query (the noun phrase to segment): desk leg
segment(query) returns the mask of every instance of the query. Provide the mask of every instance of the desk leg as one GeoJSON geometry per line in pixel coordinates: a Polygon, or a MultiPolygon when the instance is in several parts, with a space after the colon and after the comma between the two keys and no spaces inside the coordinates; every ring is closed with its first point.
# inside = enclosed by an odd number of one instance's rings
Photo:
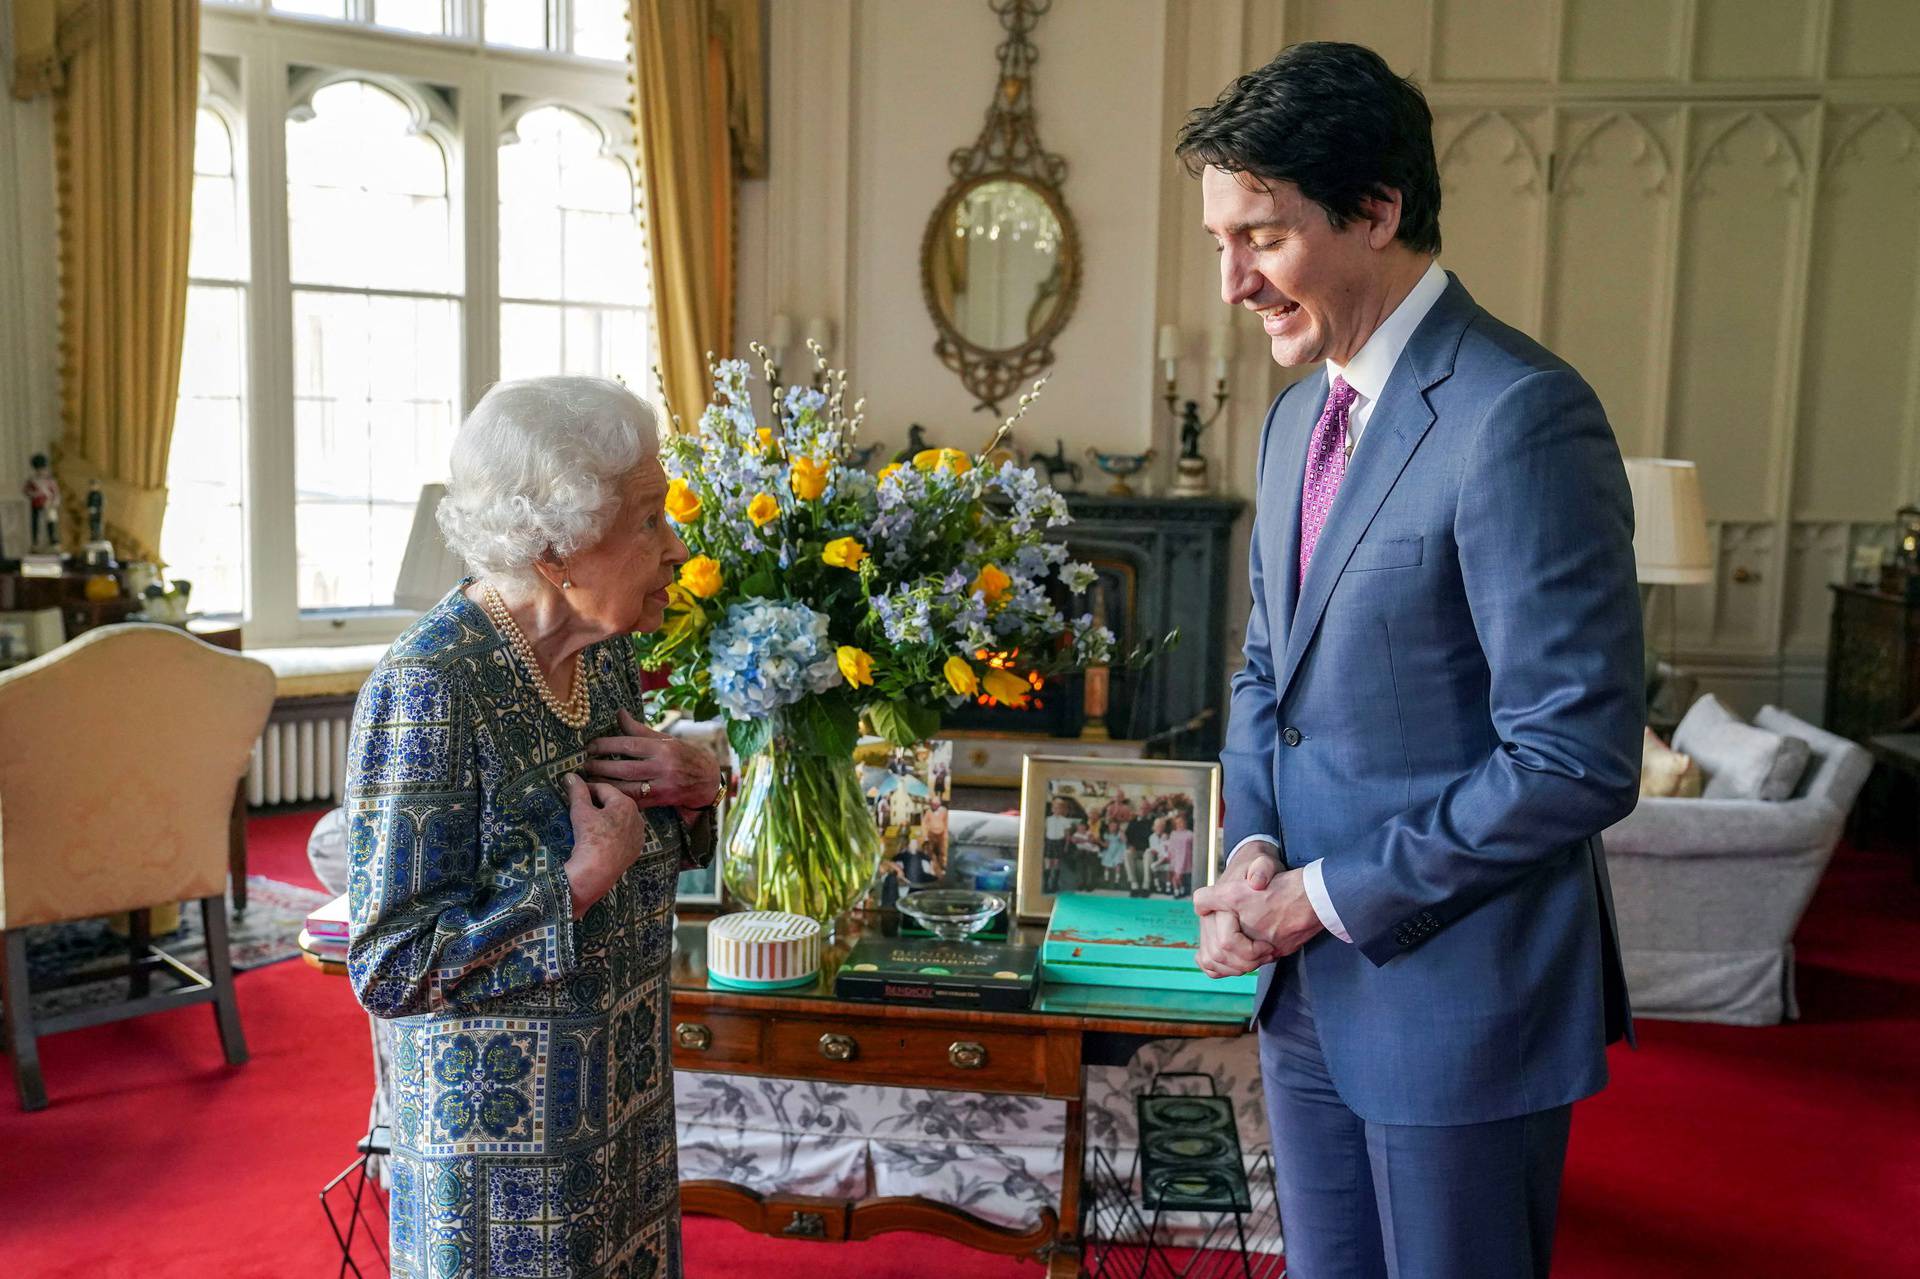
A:
{"type": "Polygon", "coordinates": [[[1065,1116],[1065,1140],[1057,1233],[1047,1261],[1048,1279],[1075,1279],[1082,1274],[1081,1197],[1085,1158],[1084,1097],[1084,1071],[1079,1094],[1067,1100],[1065,1116]]]}

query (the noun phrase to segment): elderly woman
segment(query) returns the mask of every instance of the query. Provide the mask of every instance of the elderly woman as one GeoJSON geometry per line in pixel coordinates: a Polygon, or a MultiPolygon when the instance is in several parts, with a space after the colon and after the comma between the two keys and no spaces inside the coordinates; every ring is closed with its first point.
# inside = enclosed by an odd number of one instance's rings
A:
{"type": "Polygon", "coordinates": [[[391,1264],[395,1276],[678,1276],[680,1261],[673,1098],[667,1030],[673,899],[677,874],[710,858],[720,769],[709,753],[645,728],[629,633],[657,628],[685,548],[662,511],[667,488],[652,411],[622,386],[598,379],[556,376],[495,386],[458,431],[440,523],[449,543],[476,572],[394,642],[359,696],[350,751],[347,806],[352,854],[350,980],[363,1006],[392,1022],[391,1264]]]}

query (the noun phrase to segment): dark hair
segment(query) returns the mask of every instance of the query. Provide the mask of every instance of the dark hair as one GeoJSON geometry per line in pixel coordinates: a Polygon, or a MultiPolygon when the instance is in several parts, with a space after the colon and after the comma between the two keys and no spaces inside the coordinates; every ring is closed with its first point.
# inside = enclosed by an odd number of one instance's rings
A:
{"type": "Polygon", "coordinates": [[[1323,208],[1336,230],[1361,216],[1362,201],[1396,189],[1403,199],[1397,239],[1416,251],[1438,253],[1441,192],[1432,137],[1432,116],[1422,92],[1411,80],[1396,76],[1383,59],[1369,48],[1349,43],[1311,42],[1290,45],[1265,66],[1236,78],[1212,104],[1191,111],[1174,149],[1194,177],[1207,167],[1295,184],[1303,196],[1323,208]]]}

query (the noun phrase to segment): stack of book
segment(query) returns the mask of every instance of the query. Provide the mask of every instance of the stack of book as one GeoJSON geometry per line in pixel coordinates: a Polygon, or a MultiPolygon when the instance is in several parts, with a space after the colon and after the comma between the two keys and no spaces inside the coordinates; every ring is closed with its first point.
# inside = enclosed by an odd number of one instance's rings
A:
{"type": "Polygon", "coordinates": [[[321,958],[346,961],[348,945],[348,898],[343,894],[317,908],[307,917],[305,925],[309,949],[321,958]]]}

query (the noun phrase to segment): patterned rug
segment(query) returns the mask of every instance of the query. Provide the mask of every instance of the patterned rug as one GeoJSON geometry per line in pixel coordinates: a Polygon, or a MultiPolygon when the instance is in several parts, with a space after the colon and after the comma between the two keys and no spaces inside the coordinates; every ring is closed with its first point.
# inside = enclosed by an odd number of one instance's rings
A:
{"type": "MultiPolygon", "coordinates": [[[[309,912],[331,899],[325,892],[249,875],[247,911],[236,916],[229,905],[229,953],[235,970],[248,970],[297,956],[296,936],[309,912]]],[[[127,940],[109,928],[104,918],[30,928],[27,944],[29,977],[35,988],[62,977],[94,971],[106,972],[127,960],[127,940]]],[[[32,1003],[36,1016],[43,1017],[123,1000],[129,995],[126,977],[106,977],[99,981],[60,989],[36,991],[32,1003]]],[[[195,903],[182,906],[180,929],[154,939],[154,944],[194,969],[204,972],[206,952],[200,907],[195,903]]],[[[168,969],[156,970],[155,991],[167,989],[168,969]]]]}

